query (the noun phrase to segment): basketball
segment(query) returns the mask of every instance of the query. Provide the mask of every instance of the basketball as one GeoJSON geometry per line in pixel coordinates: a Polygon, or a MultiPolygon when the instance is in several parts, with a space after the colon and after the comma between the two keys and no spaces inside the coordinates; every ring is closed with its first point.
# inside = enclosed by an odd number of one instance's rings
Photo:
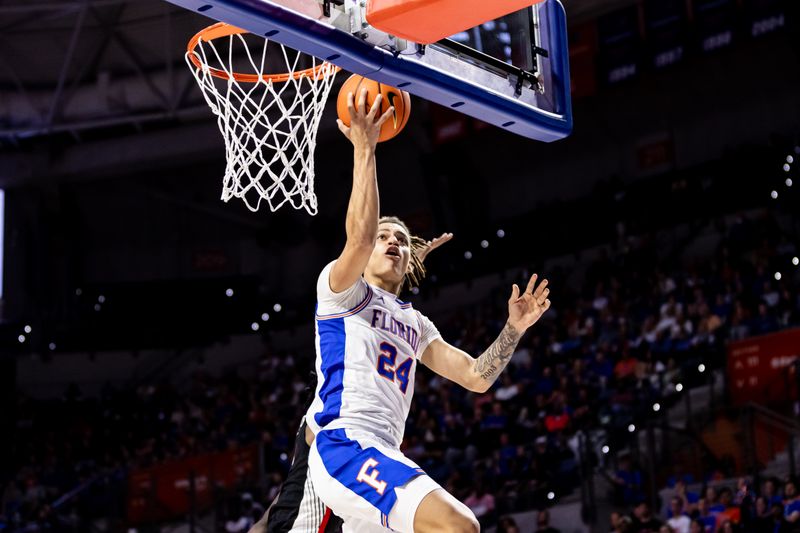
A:
{"type": "Polygon", "coordinates": [[[366,87],[368,91],[366,109],[369,110],[377,94],[382,94],[381,108],[379,116],[392,106],[394,106],[394,117],[383,124],[378,141],[383,142],[396,136],[404,127],[408,121],[410,113],[410,98],[409,93],[387,85],[376,82],[358,75],[352,75],[345,82],[341,88],[337,100],[337,112],[339,117],[346,126],[350,126],[350,116],[347,103],[348,93],[352,92],[355,97],[355,102],[357,106],[359,93],[366,87]]]}

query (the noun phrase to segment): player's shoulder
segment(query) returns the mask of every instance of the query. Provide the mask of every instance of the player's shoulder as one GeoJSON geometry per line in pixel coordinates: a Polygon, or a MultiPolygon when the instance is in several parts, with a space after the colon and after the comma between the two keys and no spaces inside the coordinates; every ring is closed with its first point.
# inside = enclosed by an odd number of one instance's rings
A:
{"type": "Polygon", "coordinates": [[[330,286],[330,273],[336,261],[331,261],[321,270],[317,285],[317,318],[343,318],[357,313],[369,304],[373,292],[362,276],[350,287],[340,292],[334,292],[330,286]]]}

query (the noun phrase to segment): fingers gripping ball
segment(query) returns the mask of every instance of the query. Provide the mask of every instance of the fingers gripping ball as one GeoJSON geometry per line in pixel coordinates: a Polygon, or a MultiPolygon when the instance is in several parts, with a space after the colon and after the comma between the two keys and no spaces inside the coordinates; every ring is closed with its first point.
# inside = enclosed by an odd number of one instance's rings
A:
{"type": "Polygon", "coordinates": [[[391,107],[394,107],[394,116],[382,125],[378,142],[382,142],[393,138],[401,131],[408,121],[410,113],[410,97],[409,93],[387,85],[357,75],[353,75],[345,81],[340,90],[337,101],[337,114],[345,126],[350,126],[350,117],[347,103],[348,93],[353,92],[357,103],[361,90],[366,87],[368,91],[366,109],[369,110],[377,94],[382,94],[381,109],[377,116],[379,116],[391,107]]]}

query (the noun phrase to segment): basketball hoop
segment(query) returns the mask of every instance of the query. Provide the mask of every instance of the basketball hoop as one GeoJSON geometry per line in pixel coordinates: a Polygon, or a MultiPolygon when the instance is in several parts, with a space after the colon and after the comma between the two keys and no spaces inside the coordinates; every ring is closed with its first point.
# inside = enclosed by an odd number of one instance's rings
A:
{"type": "Polygon", "coordinates": [[[317,200],[314,190],[314,155],[318,126],[336,74],[341,69],[329,63],[227,24],[217,23],[198,32],[187,44],[186,60],[208,104],[215,115],[225,142],[227,160],[221,199],[226,202],[232,197],[240,198],[251,211],[257,211],[264,199],[273,212],[288,202],[295,209],[304,209],[313,216],[317,211],[317,200]],[[286,70],[278,74],[265,73],[271,67],[286,70]],[[260,44],[260,54],[254,54],[260,44]]]}

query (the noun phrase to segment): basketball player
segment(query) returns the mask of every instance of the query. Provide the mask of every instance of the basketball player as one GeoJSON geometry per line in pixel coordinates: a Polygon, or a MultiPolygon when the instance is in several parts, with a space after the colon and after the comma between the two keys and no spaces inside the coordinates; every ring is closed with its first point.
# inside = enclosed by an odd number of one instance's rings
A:
{"type": "Polygon", "coordinates": [[[432,322],[397,297],[409,271],[411,256],[411,234],[402,222],[394,218],[378,219],[379,206],[374,153],[380,126],[392,116],[392,108],[378,118],[380,95],[368,112],[365,108],[366,91],[360,93],[357,106],[351,93],[348,97],[351,126],[338,126],[354,146],[354,181],[346,221],[347,241],[340,257],[324,268],[317,283],[317,385],[315,398],[304,419],[315,436],[308,455],[309,482],[326,506],[344,520],[343,531],[372,531],[471,532],[480,530],[472,511],[444,490],[398,450],[412,397],[417,362],[421,362],[437,373],[475,392],[485,392],[507,365],[520,338],[550,307],[546,279],[537,288],[535,274],[523,292],[514,284],[508,304],[510,317],[496,341],[477,359],[443,341],[432,322]]]}
{"type": "MultiPolygon", "coordinates": [[[[308,455],[310,446],[314,439],[314,434],[305,422],[305,416],[296,435],[294,452],[291,467],[278,495],[262,518],[252,526],[248,533],[337,533],[341,530],[342,520],[332,513],[319,498],[308,476],[308,455]]],[[[412,235],[411,259],[406,277],[406,285],[410,287],[417,286],[426,273],[423,264],[428,254],[453,238],[453,233],[445,233],[429,241],[412,235]]]]}

